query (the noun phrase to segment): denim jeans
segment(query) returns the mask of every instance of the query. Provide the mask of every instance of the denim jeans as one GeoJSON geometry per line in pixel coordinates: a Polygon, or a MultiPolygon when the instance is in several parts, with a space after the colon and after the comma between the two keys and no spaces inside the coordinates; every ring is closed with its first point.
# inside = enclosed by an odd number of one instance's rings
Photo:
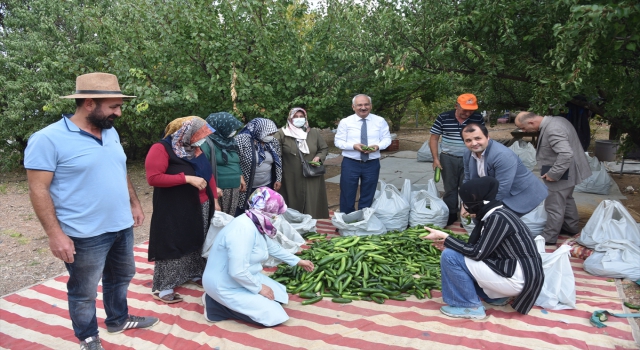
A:
{"type": "Polygon", "coordinates": [[[88,238],[80,238],[70,237],[74,243],[75,248],[74,263],[64,263],[70,275],[67,285],[69,310],[75,335],[79,340],[98,335],[98,328],[96,316],[96,306],[97,288],[102,277],[103,302],[107,317],[104,323],[108,326],[119,326],[128,318],[127,293],[129,284],[135,273],[135,265],[133,253],[133,228],[131,227],[120,231],[110,232],[88,238]]]}
{"type": "Polygon", "coordinates": [[[340,212],[347,214],[355,211],[355,201],[358,188],[358,184],[360,184],[360,196],[358,206],[358,210],[366,208],[372,205],[378,181],[380,169],[380,163],[379,159],[370,160],[365,163],[345,157],[342,162],[341,166],[340,185],[340,212]]]}
{"type": "Polygon", "coordinates": [[[442,252],[441,259],[442,293],[444,302],[451,306],[456,307],[475,308],[483,305],[480,298],[488,302],[492,302],[496,299],[489,298],[475,280],[466,265],[464,255],[452,249],[447,248],[442,252]]]}

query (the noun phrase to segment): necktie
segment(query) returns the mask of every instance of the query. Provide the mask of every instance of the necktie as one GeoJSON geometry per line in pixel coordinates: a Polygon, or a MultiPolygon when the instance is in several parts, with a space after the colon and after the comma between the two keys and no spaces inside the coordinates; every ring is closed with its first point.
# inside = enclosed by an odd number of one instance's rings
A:
{"type": "MultiPolygon", "coordinates": [[[[368,145],[367,126],[366,122],[368,121],[365,119],[361,119],[362,120],[361,135],[361,144],[366,145],[364,146],[368,145]]],[[[367,161],[369,157],[369,154],[365,153],[361,153],[361,160],[363,161],[367,161]]]]}

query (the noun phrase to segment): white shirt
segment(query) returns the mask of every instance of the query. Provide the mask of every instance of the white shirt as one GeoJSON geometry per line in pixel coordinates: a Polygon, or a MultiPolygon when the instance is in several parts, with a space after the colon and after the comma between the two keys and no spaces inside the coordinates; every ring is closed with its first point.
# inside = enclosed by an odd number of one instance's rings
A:
{"type": "Polygon", "coordinates": [[[485,165],[485,158],[484,156],[486,152],[486,148],[482,153],[480,157],[477,156],[475,152],[471,152],[472,158],[473,156],[475,160],[476,158],[477,168],[477,172],[479,177],[484,177],[486,176],[484,163],[485,165]]]}
{"type": "MultiPolygon", "coordinates": [[[[343,150],[342,155],[345,157],[357,160],[361,160],[361,152],[354,150],[353,145],[361,143],[361,130],[363,121],[358,115],[354,114],[345,118],[340,121],[334,141],[335,146],[343,150]]],[[[380,150],[386,149],[391,143],[391,139],[388,125],[384,118],[370,113],[366,118],[367,130],[367,146],[377,145],[380,149],[375,152],[369,153],[369,160],[380,158],[380,150]]]]}

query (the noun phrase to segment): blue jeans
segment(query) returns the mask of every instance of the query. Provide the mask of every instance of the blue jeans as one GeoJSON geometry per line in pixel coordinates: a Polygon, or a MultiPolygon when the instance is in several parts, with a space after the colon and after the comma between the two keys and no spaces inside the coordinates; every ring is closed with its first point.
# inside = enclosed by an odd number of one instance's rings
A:
{"type": "Polygon", "coordinates": [[[127,293],[129,284],[135,273],[135,265],[133,253],[133,228],[131,227],[120,231],[110,232],[88,238],[80,238],[70,237],[74,243],[75,248],[74,263],[64,263],[70,275],[67,285],[69,310],[75,335],[79,340],[98,335],[98,328],[96,316],[96,301],[98,283],[102,277],[103,302],[107,317],[104,323],[108,326],[119,326],[128,318],[127,293]]]}
{"type": "Polygon", "coordinates": [[[496,299],[490,299],[477,283],[467,267],[465,262],[464,255],[452,249],[447,248],[442,252],[441,259],[442,293],[444,302],[453,307],[475,308],[483,305],[480,298],[488,302],[492,302],[496,299]]]}
{"type": "Polygon", "coordinates": [[[360,197],[358,207],[359,210],[369,207],[372,205],[375,192],[378,181],[380,169],[380,163],[379,159],[370,160],[363,163],[359,161],[344,157],[341,165],[340,186],[340,211],[347,214],[355,211],[355,200],[359,182],[360,184],[360,197]]]}

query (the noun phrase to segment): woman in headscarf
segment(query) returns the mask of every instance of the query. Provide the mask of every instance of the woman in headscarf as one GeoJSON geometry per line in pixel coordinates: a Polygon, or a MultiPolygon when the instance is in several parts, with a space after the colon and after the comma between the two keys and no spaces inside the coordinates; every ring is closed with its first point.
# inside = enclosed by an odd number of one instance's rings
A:
{"type": "Polygon", "coordinates": [[[238,145],[242,174],[247,187],[247,191],[240,192],[238,206],[236,212],[236,216],[241,215],[248,207],[247,198],[247,194],[251,194],[256,188],[266,186],[277,191],[281,188],[282,172],[281,151],[279,142],[272,136],[276,133],[277,128],[274,122],[268,119],[262,118],[257,118],[250,121],[240,132],[235,138],[238,145]]]}
{"type": "Polygon", "coordinates": [[[484,319],[486,315],[481,299],[490,305],[501,306],[511,303],[512,307],[521,314],[528,314],[540,292],[544,282],[544,275],[541,258],[537,250],[528,228],[515,213],[503,205],[501,201],[495,199],[499,186],[498,181],[492,177],[482,177],[470,180],[461,186],[459,194],[467,211],[471,214],[476,214],[477,224],[471,234],[468,243],[458,240],[441,231],[427,228],[431,233],[424,239],[435,240],[444,240],[445,250],[441,254],[442,293],[444,302],[448,304],[440,309],[443,314],[451,317],[475,319],[484,319]]]}
{"type": "Polygon", "coordinates": [[[311,215],[314,219],[322,219],[329,218],[328,205],[324,176],[304,177],[302,171],[302,166],[299,154],[300,152],[305,160],[323,163],[328,152],[328,146],[318,131],[309,127],[306,110],[299,108],[293,108],[289,113],[286,125],[276,133],[275,138],[281,143],[283,169],[282,186],[279,191],[288,206],[302,213],[311,215]]]}
{"type": "Polygon", "coordinates": [[[173,121],[165,128],[165,138],[151,146],[145,161],[146,175],[149,185],[154,186],[153,201],[153,212],[151,220],[148,259],[155,262],[152,292],[153,298],[169,304],[182,301],[181,296],[174,292],[174,288],[187,282],[199,284],[206,262],[200,255],[209,223],[215,209],[219,210],[215,191],[216,185],[212,172],[211,165],[199,147],[213,131],[204,120],[198,117],[183,117],[173,121]]]}
{"type": "Polygon", "coordinates": [[[216,131],[208,136],[215,148],[215,154],[212,154],[210,147],[206,142],[201,146],[202,150],[206,155],[208,159],[216,162],[216,173],[215,175],[217,187],[222,190],[222,197],[218,199],[222,211],[230,215],[235,215],[240,193],[246,191],[246,185],[240,167],[240,158],[238,152],[238,146],[234,138],[235,134],[243,125],[242,123],[229,113],[223,112],[209,114],[205,121],[216,131]]]}
{"type": "Polygon", "coordinates": [[[281,304],[288,304],[288,295],[285,287],[262,273],[262,262],[266,261],[270,255],[279,259],[291,266],[297,265],[308,271],[313,271],[314,265],[311,261],[303,260],[281,248],[279,244],[273,240],[277,231],[273,226],[271,220],[277,215],[284,213],[287,207],[282,198],[278,193],[267,187],[260,187],[254,191],[249,199],[249,209],[232,221],[220,231],[214,240],[210,255],[203,277],[203,285],[206,292],[202,297],[205,319],[210,322],[216,322],[228,319],[236,319],[258,325],[270,327],[284,322],[289,318],[281,304]]]}

